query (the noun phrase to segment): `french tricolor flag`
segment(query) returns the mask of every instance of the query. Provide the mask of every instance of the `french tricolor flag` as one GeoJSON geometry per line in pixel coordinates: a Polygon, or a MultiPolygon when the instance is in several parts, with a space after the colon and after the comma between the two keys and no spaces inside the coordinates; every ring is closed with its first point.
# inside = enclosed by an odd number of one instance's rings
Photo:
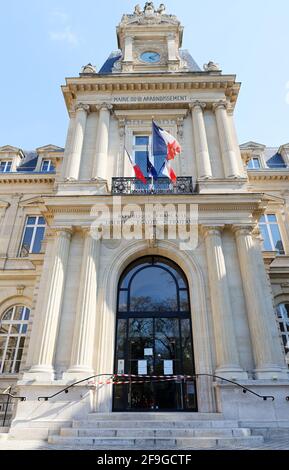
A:
{"type": "Polygon", "coordinates": [[[181,154],[181,147],[178,141],[170,134],[166,131],[161,128],[153,121],[152,123],[153,145],[153,156],[164,157],[164,163],[161,169],[162,174],[170,179],[174,184],[177,180],[176,174],[169,164],[169,160],[173,160],[177,154],[181,154]]]}
{"type": "Polygon", "coordinates": [[[161,128],[153,121],[152,126],[153,124],[153,156],[164,156],[168,160],[173,160],[177,154],[181,154],[181,147],[178,141],[170,134],[166,131],[161,128]]]}
{"type": "Polygon", "coordinates": [[[132,165],[135,173],[136,178],[141,181],[145,184],[147,184],[147,181],[140,167],[136,164],[135,160],[131,156],[125,147],[124,150],[132,165]]]}

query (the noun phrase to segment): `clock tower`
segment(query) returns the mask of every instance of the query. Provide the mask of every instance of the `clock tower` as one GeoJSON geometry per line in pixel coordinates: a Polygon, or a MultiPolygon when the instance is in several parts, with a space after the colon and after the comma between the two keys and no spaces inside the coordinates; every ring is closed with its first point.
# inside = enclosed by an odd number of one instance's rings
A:
{"type": "Polygon", "coordinates": [[[114,71],[119,73],[121,71],[125,73],[139,72],[143,73],[148,72],[165,72],[170,71],[174,72],[186,70],[187,65],[186,61],[181,55],[179,50],[182,45],[183,28],[176,16],[166,14],[165,6],[161,4],[158,9],[155,9],[153,2],[146,2],[144,9],[137,5],[133,14],[124,15],[117,29],[118,44],[122,54],[120,58],[115,64],[114,71]]]}

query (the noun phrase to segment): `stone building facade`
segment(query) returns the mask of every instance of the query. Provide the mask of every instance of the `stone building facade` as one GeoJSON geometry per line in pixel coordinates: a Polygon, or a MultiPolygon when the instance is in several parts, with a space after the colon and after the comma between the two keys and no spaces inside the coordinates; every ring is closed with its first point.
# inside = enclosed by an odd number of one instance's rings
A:
{"type": "Polygon", "coordinates": [[[288,386],[289,314],[289,143],[273,149],[254,142],[239,145],[234,123],[234,110],[240,87],[234,75],[223,74],[218,65],[210,61],[202,70],[182,46],[183,28],[175,16],[167,14],[163,4],[158,10],[148,1],[143,9],[137,6],[133,14],[124,15],[117,29],[118,51],[111,54],[99,72],[90,64],[84,67],[78,77],[68,78],[62,88],[69,117],[69,125],[65,149],[50,144],[30,153],[8,145],[0,148],[0,314],[1,390],[13,385],[14,393],[27,398],[14,406],[10,434],[14,437],[47,438],[48,433],[68,424],[75,418],[84,419],[90,412],[111,413],[130,411],[166,411],[199,413],[200,418],[219,413],[226,420],[251,423],[251,427],[289,426],[288,386]],[[193,205],[198,208],[198,242],[194,249],[180,250],[180,239],[158,238],[153,225],[151,238],[131,239],[124,238],[98,239],[90,230],[99,206],[111,208],[116,204],[133,204],[142,209],[148,204],[193,205]],[[178,180],[174,187],[167,180],[141,186],[134,178],[133,168],[124,150],[134,156],[145,173],[147,153],[151,146],[151,118],[179,140],[183,152],[172,161],[178,180]],[[101,384],[95,387],[86,381],[47,401],[37,399],[53,395],[68,385],[94,375],[114,373],[145,375],[195,375],[187,382],[177,379],[147,388],[145,384],[136,386],[101,384]],[[276,399],[265,401],[216,376],[241,384],[261,395],[272,395],[276,399]],[[169,274],[176,281],[177,306],[166,291],[169,274]],[[137,280],[135,272],[145,272],[145,267],[151,270],[137,280]],[[165,347],[156,354],[157,345],[166,341],[165,347]],[[188,325],[185,354],[184,325],[188,325]],[[142,304],[144,297],[150,299],[151,305],[142,304]],[[128,330],[137,322],[138,330],[128,330]],[[144,350],[136,350],[135,342],[144,350]]]}

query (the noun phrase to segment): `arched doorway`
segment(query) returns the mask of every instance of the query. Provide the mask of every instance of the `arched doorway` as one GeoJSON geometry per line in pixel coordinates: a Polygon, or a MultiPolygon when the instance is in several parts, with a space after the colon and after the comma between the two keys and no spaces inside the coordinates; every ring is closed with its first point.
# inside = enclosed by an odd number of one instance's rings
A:
{"type": "Polygon", "coordinates": [[[121,276],[118,287],[116,340],[114,372],[120,374],[147,375],[147,376],[160,375],[167,376],[169,380],[158,382],[149,379],[143,383],[133,383],[133,379],[127,384],[115,385],[113,397],[113,411],[197,411],[197,401],[195,384],[192,379],[185,380],[179,379],[171,380],[170,376],[181,375],[193,375],[195,370],[194,365],[190,306],[188,286],[186,278],[181,269],[171,260],[158,256],[147,256],[138,259],[127,267],[121,276]]]}

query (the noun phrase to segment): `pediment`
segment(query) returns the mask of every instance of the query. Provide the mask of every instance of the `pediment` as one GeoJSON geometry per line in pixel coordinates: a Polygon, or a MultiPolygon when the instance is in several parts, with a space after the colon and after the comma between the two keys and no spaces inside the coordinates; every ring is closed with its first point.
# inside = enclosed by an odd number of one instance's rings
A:
{"type": "Polygon", "coordinates": [[[18,153],[23,151],[19,148],[9,145],[6,145],[1,147],[0,148],[0,152],[7,153],[18,153]]]}
{"type": "Polygon", "coordinates": [[[263,151],[266,147],[266,145],[258,143],[253,141],[250,141],[240,145],[240,149],[243,150],[261,150],[263,151]]]}
{"type": "Polygon", "coordinates": [[[37,153],[54,152],[63,152],[64,150],[64,148],[51,144],[49,144],[44,146],[43,146],[36,149],[37,153]]]}

